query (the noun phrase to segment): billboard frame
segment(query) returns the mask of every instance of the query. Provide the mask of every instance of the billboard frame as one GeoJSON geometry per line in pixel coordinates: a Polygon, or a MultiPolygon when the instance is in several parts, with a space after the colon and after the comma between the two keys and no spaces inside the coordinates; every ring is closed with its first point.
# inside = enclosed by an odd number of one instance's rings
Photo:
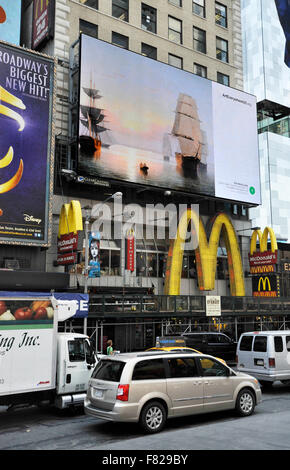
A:
{"type": "Polygon", "coordinates": [[[11,44],[5,41],[0,40],[0,46],[2,45],[13,51],[17,51],[28,54],[32,57],[38,57],[51,63],[52,65],[52,69],[50,79],[50,92],[48,114],[48,126],[47,130],[48,134],[48,138],[46,156],[46,195],[44,213],[45,211],[44,235],[43,240],[39,240],[29,241],[26,239],[19,238],[11,239],[11,237],[0,236],[0,246],[4,244],[8,245],[25,246],[50,247],[52,238],[52,205],[54,181],[55,129],[55,124],[53,119],[56,109],[56,84],[57,62],[57,58],[34,50],[11,44]]]}
{"type": "MultiPolygon", "coordinates": [[[[93,176],[105,182],[111,183],[111,185],[121,186],[138,189],[142,188],[151,191],[160,191],[164,192],[169,190],[180,195],[189,196],[195,198],[199,198],[223,201],[224,202],[230,202],[234,204],[239,204],[248,207],[256,207],[262,204],[261,185],[261,171],[259,161],[259,135],[257,130],[256,138],[258,165],[258,176],[260,200],[259,203],[248,201],[242,201],[238,199],[222,197],[195,191],[190,191],[185,189],[178,189],[168,186],[160,187],[149,182],[145,184],[120,178],[114,178],[96,174],[92,175],[89,172],[79,168],[79,148],[80,138],[79,134],[80,130],[80,105],[81,83],[82,48],[82,36],[90,37],[97,41],[111,46],[117,48],[121,47],[102,39],[93,37],[81,32],[79,36],[78,72],[79,74],[77,94],[78,98],[77,110],[76,114],[77,118],[76,132],[77,130],[76,143],[77,147],[76,156],[76,167],[77,173],[84,174],[84,177],[93,176]]],[[[226,87],[227,89],[236,91],[255,98],[257,103],[256,95],[233,87],[226,87]]],[[[153,61],[149,57],[143,56],[137,52],[128,49],[124,49],[129,53],[143,57],[143,59],[153,61]]],[[[196,74],[187,70],[182,70],[182,72],[188,75],[196,77],[196,74]]],[[[218,83],[208,78],[198,77],[211,83],[218,83]]],[[[171,67],[168,63],[157,60],[158,63],[171,67]]],[[[257,116],[257,108],[256,110],[256,118],[257,116]]]]}

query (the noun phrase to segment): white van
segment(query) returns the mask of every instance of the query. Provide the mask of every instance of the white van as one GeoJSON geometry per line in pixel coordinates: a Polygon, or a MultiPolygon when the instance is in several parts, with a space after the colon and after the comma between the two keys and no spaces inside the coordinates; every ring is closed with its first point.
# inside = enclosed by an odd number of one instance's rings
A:
{"type": "Polygon", "coordinates": [[[261,385],[268,385],[276,381],[280,381],[286,385],[290,385],[290,330],[279,330],[277,331],[271,331],[249,332],[242,334],[239,340],[237,348],[237,370],[246,373],[255,377],[260,381],[261,385]]]}

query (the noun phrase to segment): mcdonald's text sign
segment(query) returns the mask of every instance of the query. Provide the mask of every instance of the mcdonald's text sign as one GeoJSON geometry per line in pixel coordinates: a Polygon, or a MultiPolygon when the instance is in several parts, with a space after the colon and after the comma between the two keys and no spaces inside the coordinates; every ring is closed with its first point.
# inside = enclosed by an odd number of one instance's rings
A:
{"type": "Polygon", "coordinates": [[[278,261],[278,253],[276,237],[274,232],[272,228],[266,227],[263,232],[263,233],[259,230],[255,230],[252,235],[251,239],[250,252],[248,256],[249,259],[250,271],[251,274],[258,274],[275,272],[276,268],[275,266],[278,261]],[[268,240],[268,236],[270,236],[271,246],[271,250],[267,249],[268,240]],[[258,237],[260,247],[257,251],[257,239],[258,237]]]}

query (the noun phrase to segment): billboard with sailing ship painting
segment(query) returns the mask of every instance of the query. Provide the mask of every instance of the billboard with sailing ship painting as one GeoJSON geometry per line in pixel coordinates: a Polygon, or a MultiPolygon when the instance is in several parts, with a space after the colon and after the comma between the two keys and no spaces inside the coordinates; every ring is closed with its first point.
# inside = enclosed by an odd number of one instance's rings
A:
{"type": "Polygon", "coordinates": [[[6,44],[0,42],[0,243],[8,243],[41,246],[47,246],[50,240],[52,211],[51,204],[52,191],[53,161],[52,119],[53,105],[54,71],[55,64],[52,58],[17,47],[6,44]]]}
{"type": "Polygon", "coordinates": [[[256,100],[254,96],[222,85],[85,35],[81,35],[79,132],[78,170],[82,174],[94,175],[102,178],[177,190],[255,204],[260,204],[260,186],[256,113],[256,100]]]}

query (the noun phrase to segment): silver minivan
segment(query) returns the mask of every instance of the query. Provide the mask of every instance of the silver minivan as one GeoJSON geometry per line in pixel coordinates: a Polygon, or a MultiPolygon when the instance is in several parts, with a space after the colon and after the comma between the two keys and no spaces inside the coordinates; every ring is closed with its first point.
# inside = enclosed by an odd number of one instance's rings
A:
{"type": "Polygon", "coordinates": [[[263,331],[243,333],[239,340],[237,348],[237,370],[250,374],[257,378],[263,386],[271,384],[276,381],[280,381],[290,386],[290,330],[278,330],[276,331],[263,331]]]}
{"type": "Polygon", "coordinates": [[[153,433],[160,431],[168,418],[176,417],[223,410],[234,409],[242,416],[247,416],[253,413],[255,407],[261,400],[261,390],[258,381],[251,376],[236,372],[217,359],[209,355],[180,353],[153,352],[120,354],[101,359],[95,368],[90,380],[84,406],[86,414],[109,421],[139,422],[146,432],[153,433]]]}

